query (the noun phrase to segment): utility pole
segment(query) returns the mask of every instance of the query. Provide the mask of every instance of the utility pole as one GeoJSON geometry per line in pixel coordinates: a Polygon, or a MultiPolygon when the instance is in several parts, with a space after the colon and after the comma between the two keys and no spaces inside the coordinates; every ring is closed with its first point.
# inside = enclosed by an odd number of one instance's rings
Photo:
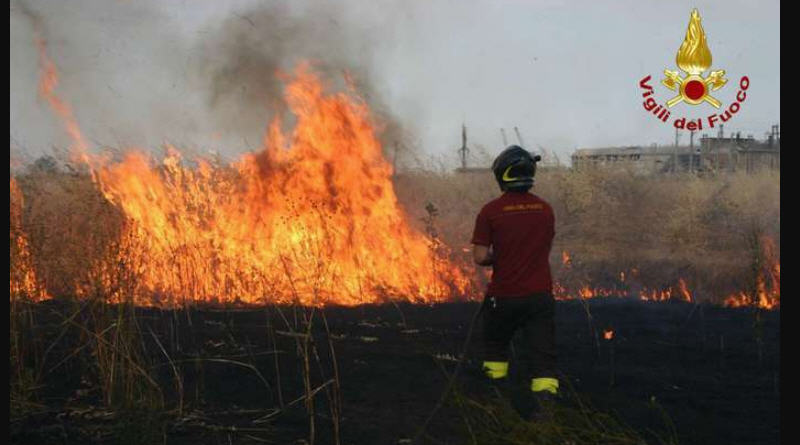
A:
{"type": "Polygon", "coordinates": [[[780,166],[780,140],[779,125],[776,124],[772,126],[773,136],[774,143],[776,144],[776,148],[778,152],[777,159],[774,160],[778,162],[770,163],[774,168],[776,165],[779,170],[780,166]]]}
{"type": "Polygon", "coordinates": [[[462,146],[460,150],[459,149],[461,159],[462,169],[466,170],[467,166],[467,157],[468,151],[467,144],[467,136],[466,127],[464,123],[462,123],[462,146]]]}
{"type": "Polygon", "coordinates": [[[690,131],[690,146],[689,155],[690,153],[689,160],[689,170],[692,174],[694,171],[694,158],[695,156],[693,143],[694,135],[694,130],[690,131]]]}
{"type": "Polygon", "coordinates": [[[500,128],[500,130],[502,137],[503,144],[503,148],[507,147],[508,145],[506,134],[504,128],[500,128]]]}
{"type": "Polygon", "coordinates": [[[679,135],[679,131],[676,127],[675,134],[675,142],[673,154],[673,158],[672,171],[673,174],[677,172],[678,153],[679,135]]]}

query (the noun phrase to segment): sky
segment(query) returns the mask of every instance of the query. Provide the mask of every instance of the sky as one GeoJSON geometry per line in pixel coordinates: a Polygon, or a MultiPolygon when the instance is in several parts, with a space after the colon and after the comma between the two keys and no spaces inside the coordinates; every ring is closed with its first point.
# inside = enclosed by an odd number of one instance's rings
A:
{"type": "MultiPolygon", "coordinates": [[[[32,16],[37,18],[48,44],[48,51],[61,73],[58,93],[70,103],[89,141],[99,146],[158,148],[165,142],[232,155],[257,147],[281,89],[273,75],[275,68],[289,69],[300,59],[320,60],[332,77],[348,71],[359,77],[370,102],[420,155],[436,157],[455,167],[463,123],[468,127],[468,145],[491,156],[502,150],[501,127],[513,143],[513,127],[518,127],[527,148],[547,147],[565,161],[576,148],[674,143],[675,131],[643,110],[639,79],[651,74],[659,103],[672,96],[659,82],[664,69],[676,70],[675,55],[685,34],[691,8],[699,9],[713,59],[712,69],[725,69],[729,83],[713,95],[725,105],[734,101],[739,78],[746,75],[752,81],[741,109],[724,129],[761,138],[771,125],[780,123],[780,9],[778,1],[688,1],[414,0],[257,2],[200,0],[168,1],[80,0],[10,2],[10,132],[12,150],[21,150],[35,157],[69,141],[37,92],[38,70],[32,16]]],[[[716,110],[707,105],[692,107],[681,103],[672,111],[690,117],[704,117],[716,110]]]]}

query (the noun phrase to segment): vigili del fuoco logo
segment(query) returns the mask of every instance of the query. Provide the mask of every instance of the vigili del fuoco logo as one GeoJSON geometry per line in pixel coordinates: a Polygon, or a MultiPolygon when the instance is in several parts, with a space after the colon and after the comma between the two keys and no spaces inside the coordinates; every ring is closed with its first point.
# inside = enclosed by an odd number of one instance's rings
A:
{"type": "Polygon", "coordinates": [[[654,87],[650,84],[652,77],[648,75],[639,81],[639,85],[643,92],[643,108],[664,123],[669,122],[673,110],[678,110],[681,104],[691,106],[710,106],[718,110],[704,118],[677,117],[672,120],[674,128],[692,131],[714,128],[716,124],[728,122],[740,109],[747,96],[746,92],[750,83],[749,78],[743,75],[737,84],[739,88],[735,101],[724,107],[712,94],[725,86],[728,82],[723,69],[711,70],[706,77],[704,73],[712,67],[712,57],[701,22],[699,11],[695,8],[691,14],[685,37],[676,55],[676,64],[682,73],[677,70],[665,69],[661,84],[676,94],[664,104],[658,104],[654,96],[654,87]]]}

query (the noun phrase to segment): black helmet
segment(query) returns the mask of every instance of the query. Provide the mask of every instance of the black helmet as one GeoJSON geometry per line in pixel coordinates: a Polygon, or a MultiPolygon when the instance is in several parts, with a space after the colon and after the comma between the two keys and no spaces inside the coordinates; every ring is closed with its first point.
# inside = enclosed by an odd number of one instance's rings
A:
{"type": "Polygon", "coordinates": [[[505,149],[493,162],[492,169],[502,191],[512,190],[513,191],[528,191],[533,185],[536,168],[536,162],[541,161],[541,156],[532,154],[524,149],[516,145],[512,145],[505,149]]]}

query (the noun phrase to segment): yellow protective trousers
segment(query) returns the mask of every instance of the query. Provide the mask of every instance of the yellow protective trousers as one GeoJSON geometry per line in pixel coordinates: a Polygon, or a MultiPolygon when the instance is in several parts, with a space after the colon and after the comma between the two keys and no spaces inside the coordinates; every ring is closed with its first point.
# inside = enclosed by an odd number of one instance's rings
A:
{"type": "Polygon", "coordinates": [[[483,367],[484,371],[489,378],[494,379],[498,379],[506,377],[508,374],[508,369],[509,365],[508,362],[488,361],[483,361],[483,367]]]}
{"type": "Polygon", "coordinates": [[[547,377],[543,377],[541,378],[533,378],[531,382],[531,391],[536,392],[547,391],[553,394],[557,394],[559,385],[558,379],[547,377]]]}

